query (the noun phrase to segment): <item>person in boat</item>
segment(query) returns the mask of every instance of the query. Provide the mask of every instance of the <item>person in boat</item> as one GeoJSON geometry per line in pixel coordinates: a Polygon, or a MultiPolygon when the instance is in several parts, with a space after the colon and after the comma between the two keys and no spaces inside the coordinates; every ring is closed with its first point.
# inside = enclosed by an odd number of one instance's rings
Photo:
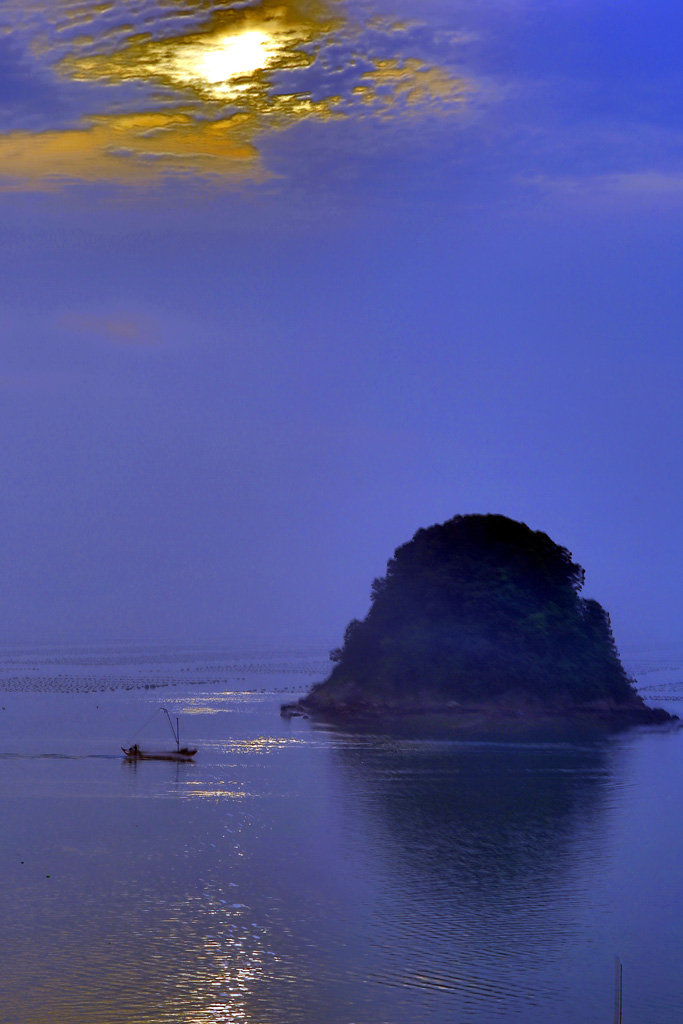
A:
{"type": "Polygon", "coordinates": [[[131,746],[129,750],[129,754],[135,757],[139,755],[139,747],[137,743],[132,746],[131,746]]]}

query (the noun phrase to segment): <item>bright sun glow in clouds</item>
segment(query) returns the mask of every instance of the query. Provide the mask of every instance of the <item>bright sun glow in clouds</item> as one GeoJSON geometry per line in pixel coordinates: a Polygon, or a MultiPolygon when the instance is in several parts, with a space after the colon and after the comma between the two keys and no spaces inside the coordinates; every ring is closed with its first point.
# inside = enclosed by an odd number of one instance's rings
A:
{"type": "Polygon", "coordinates": [[[240,76],[247,75],[265,67],[268,63],[270,54],[269,37],[266,33],[252,29],[237,36],[227,36],[211,46],[204,46],[196,55],[194,70],[196,75],[211,84],[219,84],[240,76]]]}

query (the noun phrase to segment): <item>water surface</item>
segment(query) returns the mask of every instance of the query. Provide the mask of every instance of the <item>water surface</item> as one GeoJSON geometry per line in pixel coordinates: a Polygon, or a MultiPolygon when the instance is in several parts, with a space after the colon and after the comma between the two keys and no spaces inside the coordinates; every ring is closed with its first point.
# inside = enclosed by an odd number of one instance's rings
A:
{"type": "MultiPolygon", "coordinates": [[[[0,802],[2,818],[2,937],[0,1021],[6,1024],[230,1023],[235,1024],[434,1024],[503,1021],[596,1023],[612,1019],[614,955],[624,961],[624,1023],[672,1024],[679,1014],[683,837],[683,738],[679,733],[640,729],[619,735],[508,742],[386,735],[353,735],[278,716],[279,704],[303,692],[326,671],[325,652],[110,645],[106,647],[13,647],[0,650],[0,802]],[[119,747],[133,740],[167,745],[171,733],[157,710],[162,704],[181,719],[182,738],[201,748],[195,764],[125,763],[119,747]]],[[[645,692],[674,711],[683,692],[681,660],[652,657],[633,662],[645,692]]]]}

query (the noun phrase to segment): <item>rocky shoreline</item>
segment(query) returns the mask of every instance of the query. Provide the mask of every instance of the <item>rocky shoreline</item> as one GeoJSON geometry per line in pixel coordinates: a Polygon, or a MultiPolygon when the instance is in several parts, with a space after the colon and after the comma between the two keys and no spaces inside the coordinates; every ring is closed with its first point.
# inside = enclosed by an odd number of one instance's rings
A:
{"type": "Polygon", "coordinates": [[[479,728],[486,724],[498,726],[510,723],[537,725],[562,722],[591,724],[621,728],[640,725],[664,725],[680,727],[679,718],[662,708],[652,708],[638,696],[628,703],[617,703],[604,700],[584,703],[561,702],[543,703],[517,695],[484,702],[436,701],[432,699],[385,702],[371,701],[357,693],[348,693],[333,701],[328,694],[323,700],[313,692],[298,702],[281,705],[281,716],[288,719],[297,717],[312,718],[331,723],[376,724],[380,722],[414,719],[438,719],[460,729],[479,728]]]}

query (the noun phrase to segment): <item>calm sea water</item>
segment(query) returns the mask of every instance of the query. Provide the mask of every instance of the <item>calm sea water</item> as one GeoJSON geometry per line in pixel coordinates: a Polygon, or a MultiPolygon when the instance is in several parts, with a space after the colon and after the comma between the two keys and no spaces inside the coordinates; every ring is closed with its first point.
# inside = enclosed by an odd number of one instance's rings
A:
{"type": "MultiPolygon", "coordinates": [[[[280,703],[300,695],[327,671],[325,652],[109,645],[105,647],[5,647],[0,650],[0,752],[1,878],[0,1020],[5,1024],[487,1024],[497,1022],[608,1024],[613,1020],[615,955],[624,965],[623,1024],[672,1024],[683,1019],[680,960],[683,943],[683,732],[640,729],[612,737],[561,736],[498,743],[434,736],[356,735],[278,716],[280,703]],[[133,740],[167,746],[171,734],[157,710],[162,705],[181,718],[181,739],[200,746],[196,764],[125,763],[119,747],[133,740]]],[[[683,706],[683,656],[634,654],[629,663],[647,697],[674,711],[683,706]]]]}

